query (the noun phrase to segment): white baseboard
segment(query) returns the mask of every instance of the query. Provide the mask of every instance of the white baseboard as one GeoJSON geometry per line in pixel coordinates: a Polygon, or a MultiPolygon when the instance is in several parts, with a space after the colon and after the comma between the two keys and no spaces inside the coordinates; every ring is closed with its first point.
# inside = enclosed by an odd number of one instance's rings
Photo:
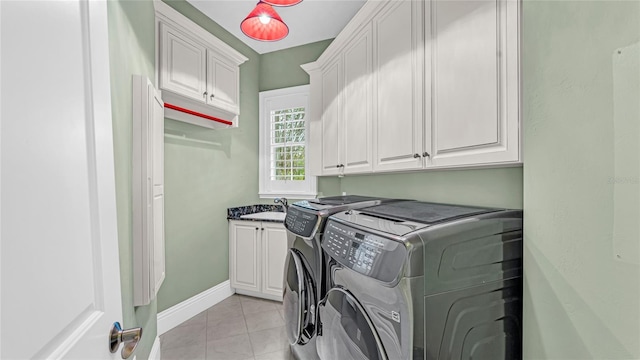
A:
{"type": "Polygon", "coordinates": [[[231,288],[229,279],[228,280],[186,300],[167,309],[158,314],[157,319],[157,332],[159,336],[179,325],[185,321],[234,294],[234,290],[231,288]]]}
{"type": "Polygon", "coordinates": [[[159,336],[156,336],[151,350],[149,356],[149,360],[161,360],[161,352],[160,341],[159,336]]]}

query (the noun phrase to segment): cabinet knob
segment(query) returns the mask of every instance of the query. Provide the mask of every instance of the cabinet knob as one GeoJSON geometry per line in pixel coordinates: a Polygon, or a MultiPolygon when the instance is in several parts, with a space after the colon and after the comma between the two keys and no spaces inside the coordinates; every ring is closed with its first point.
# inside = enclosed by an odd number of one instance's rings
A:
{"type": "Polygon", "coordinates": [[[339,167],[344,168],[344,164],[340,164],[339,167]]]}
{"type": "Polygon", "coordinates": [[[210,98],[212,101],[215,96],[215,94],[211,94],[210,97],[210,98]]]}
{"type": "Polygon", "coordinates": [[[264,228],[261,228],[262,231],[264,231],[264,228]]]}
{"type": "Polygon", "coordinates": [[[340,165],[336,165],[336,168],[340,168],[340,165]]]}
{"type": "Polygon", "coordinates": [[[208,93],[206,91],[203,93],[203,98],[204,96],[205,100],[208,93]]]}
{"type": "Polygon", "coordinates": [[[420,158],[421,156],[421,155],[417,153],[412,156],[415,158],[420,158]]]}
{"type": "Polygon", "coordinates": [[[429,153],[425,151],[422,155],[424,157],[430,157],[430,154],[429,153]]]}
{"type": "Polygon", "coordinates": [[[258,226],[257,228],[256,226],[255,230],[259,230],[258,226]]]}

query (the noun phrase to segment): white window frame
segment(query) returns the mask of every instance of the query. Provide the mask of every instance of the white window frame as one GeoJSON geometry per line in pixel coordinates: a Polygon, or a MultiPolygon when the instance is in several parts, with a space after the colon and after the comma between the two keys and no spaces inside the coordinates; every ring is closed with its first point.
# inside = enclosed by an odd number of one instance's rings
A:
{"type": "Polygon", "coordinates": [[[286,196],[297,199],[314,199],[317,195],[317,177],[310,175],[309,156],[309,85],[299,86],[260,92],[259,97],[259,192],[260,198],[273,198],[286,196]],[[270,121],[270,114],[272,110],[286,109],[297,107],[305,107],[305,181],[271,180],[270,168],[271,156],[270,121]]]}

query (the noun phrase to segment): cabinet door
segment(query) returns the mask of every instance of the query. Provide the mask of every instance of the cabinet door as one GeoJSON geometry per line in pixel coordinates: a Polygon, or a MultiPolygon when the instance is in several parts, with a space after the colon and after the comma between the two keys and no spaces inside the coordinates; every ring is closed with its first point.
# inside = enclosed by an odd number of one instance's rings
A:
{"type": "Polygon", "coordinates": [[[164,188],[164,104],[159,93],[145,76],[133,75],[133,175],[132,179],[134,255],[134,306],[149,304],[155,297],[165,277],[164,188]]]}
{"type": "Polygon", "coordinates": [[[152,147],[152,154],[153,178],[152,182],[153,202],[153,259],[152,270],[153,275],[151,285],[151,293],[155,299],[161,285],[165,278],[165,249],[164,204],[164,105],[159,92],[155,91],[152,100],[151,111],[153,119],[149,130],[152,135],[153,140],[152,147]]]}
{"type": "Polygon", "coordinates": [[[214,52],[208,50],[207,61],[207,103],[234,113],[238,115],[238,83],[239,79],[237,66],[230,66],[219,59],[214,52]]]}
{"type": "Polygon", "coordinates": [[[380,171],[422,168],[421,155],[423,148],[422,88],[423,84],[422,17],[422,1],[392,1],[373,19],[374,31],[374,66],[376,70],[375,85],[375,129],[374,138],[375,170],[380,171]]]}
{"type": "Polygon", "coordinates": [[[343,141],[343,152],[342,156],[345,173],[368,172],[372,171],[372,141],[373,135],[372,109],[373,105],[371,76],[372,72],[372,36],[371,25],[369,25],[348,44],[343,52],[344,74],[344,80],[343,103],[344,115],[342,123],[343,141]]]}
{"type": "Polygon", "coordinates": [[[272,295],[281,298],[283,293],[283,286],[284,266],[287,253],[287,234],[283,224],[262,222],[262,227],[262,288],[262,292],[268,295],[272,295]]]}
{"type": "Polygon", "coordinates": [[[162,43],[161,54],[161,88],[193,99],[201,102],[205,102],[206,82],[206,49],[202,46],[185,35],[177,31],[166,25],[161,24],[162,43]]]}
{"type": "Polygon", "coordinates": [[[340,95],[342,88],[342,79],[339,59],[337,59],[322,70],[322,106],[323,110],[322,119],[322,171],[323,175],[337,174],[339,172],[340,156],[340,112],[341,106],[340,95]]]}
{"type": "Polygon", "coordinates": [[[229,233],[230,249],[230,281],[232,287],[253,291],[260,292],[260,279],[259,275],[260,263],[260,222],[248,222],[230,221],[229,233]]]}
{"type": "Polygon", "coordinates": [[[518,0],[463,0],[458,1],[434,1],[426,15],[431,18],[431,29],[430,40],[432,56],[433,115],[431,128],[432,138],[432,166],[475,165],[519,160],[519,114],[518,57],[519,17],[518,0]]]}

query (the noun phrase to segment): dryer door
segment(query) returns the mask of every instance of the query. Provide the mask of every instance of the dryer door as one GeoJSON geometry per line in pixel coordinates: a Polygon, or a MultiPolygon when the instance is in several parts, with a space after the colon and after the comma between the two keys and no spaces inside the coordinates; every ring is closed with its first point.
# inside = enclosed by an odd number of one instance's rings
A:
{"type": "Polygon", "coordinates": [[[339,287],[331,288],[326,296],[318,305],[319,334],[317,340],[317,349],[321,359],[388,360],[379,336],[370,318],[358,300],[346,289],[339,287]]]}
{"type": "Polygon", "coordinates": [[[283,302],[287,334],[290,344],[306,344],[315,334],[315,318],[316,290],[309,269],[309,265],[302,253],[295,249],[289,249],[285,271],[283,302]]]}

